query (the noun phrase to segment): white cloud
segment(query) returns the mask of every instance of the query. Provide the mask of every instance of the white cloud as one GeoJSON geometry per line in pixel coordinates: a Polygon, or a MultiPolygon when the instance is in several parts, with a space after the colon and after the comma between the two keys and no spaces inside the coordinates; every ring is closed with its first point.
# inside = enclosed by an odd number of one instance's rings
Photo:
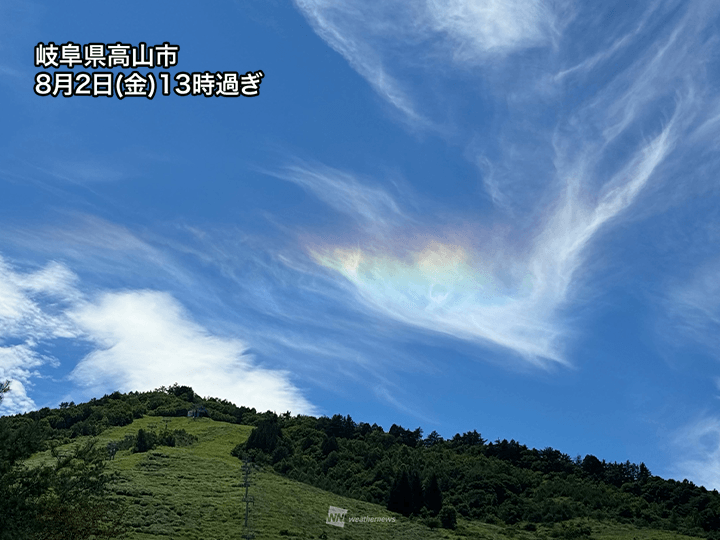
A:
{"type": "Polygon", "coordinates": [[[27,388],[32,386],[32,379],[39,376],[38,367],[53,363],[54,359],[40,354],[36,348],[41,341],[78,336],[76,329],[63,313],[63,309],[79,298],[74,288],[76,276],[62,264],[53,261],[36,272],[22,273],[16,271],[0,256],[0,380],[11,380],[11,392],[7,394],[0,407],[3,412],[18,413],[32,408],[36,405],[27,394],[27,388]],[[20,344],[4,345],[9,342],[20,342],[20,344]]]}
{"type": "Polygon", "coordinates": [[[39,376],[38,368],[50,360],[43,357],[33,350],[32,343],[12,346],[0,346],[0,382],[7,380],[11,381],[10,391],[4,395],[3,400],[0,404],[0,414],[16,414],[35,408],[35,403],[27,394],[26,386],[30,383],[32,378],[39,376]]]}
{"type": "Polygon", "coordinates": [[[331,47],[345,58],[349,65],[369,83],[378,94],[404,114],[407,119],[417,125],[424,125],[428,122],[417,112],[416,107],[397,81],[387,72],[380,52],[366,39],[373,34],[384,33],[390,29],[389,21],[382,22],[378,16],[379,12],[386,12],[393,9],[393,2],[371,3],[335,2],[331,0],[295,0],[296,5],[306,17],[317,34],[331,47]]]}
{"type": "MultiPolygon", "coordinates": [[[[1,404],[3,413],[19,413],[36,407],[28,392],[35,378],[49,375],[42,367],[57,366],[59,361],[41,353],[45,345],[59,338],[72,338],[76,343],[89,344],[94,348],[73,370],[71,380],[94,395],[115,391],[148,390],[177,382],[190,385],[202,395],[223,398],[261,410],[292,411],[299,413],[313,412],[313,407],[292,384],[288,373],[259,366],[245,353],[246,345],[238,340],[219,337],[194,322],[170,294],[154,291],[100,292],[95,301],[80,292],[81,282],[66,266],[54,261],[36,272],[19,273],[0,257],[0,380],[11,379],[11,390],[1,404]]],[[[118,230],[120,240],[132,238],[118,230]]],[[[141,243],[143,252],[150,247],[141,243]]]]}
{"type": "Polygon", "coordinates": [[[674,344],[685,344],[690,343],[700,346],[720,360],[717,350],[720,345],[720,282],[717,278],[720,274],[720,259],[715,259],[698,268],[686,282],[672,285],[664,301],[664,311],[660,323],[660,332],[666,342],[670,342],[674,344]]]}
{"type": "Polygon", "coordinates": [[[709,489],[720,489],[720,419],[716,417],[706,416],[682,428],[677,434],[673,442],[678,454],[683,456],[678,462],[673,473],[681,478],[686,478],[709,489]]]}
{"type": "Polygon", "coordinates": [[[313,408],[290,382],[288,373],[264,368],[254,365],[252,358],[245,354],[246,345],[239,341],[215,336],[191,320],[178,303],[169,294],[153,291],[135,291],[119,293],[105,293],[94,303],[84,305],[71,313],[71,317],[97,348],[80,361],[70,378],[78,384],[92,389],[95,393],[113,388],[123,391],[148,390],[175,382],[192,386],[201,395],[218,397],[261,410],[292,411],[296,413],[312,412],[313,408]]]}
{"type": "Polygon", "coordinates": [[[58,308],[44,309],[41,305],[45,299],[51,299],[55,305],[66,305],[76,299],[76,293],[73,284],[76,277],[65,266],[56,262],[51,262],[44,268],[35,272],[23,274],[16,272],[0,257],[0,340],[11,337],[18,338],[31,338],[35,340],[57,337],[73,337],[74,330],[58,308]]]}
{"type": "Polygon", "coordinates": [[[358,220],[364,228],[376,229],[390,226],[404,216],[392,196],[381,188],[368,186],[349,173],[319,164],[300,164],[288,166],[277,172],[267,173],[274,176],[294,183],[310,191],[318,198],[335,210],[358,220]]]}
{"type": "Polygon", "coordinates": [[[371,1],[295,0],[297,7],[305,16],[317,34],[331,47],[344,57],[350,66],[368,82],[380,96],[402,113],[407,121],[417,127],[428,127],[433,124],[423,115],[398,78],[390,74],[388,65],[416,65],[421,58],[435,60],[449,58],[456,62],[473,64],[526,48],[549,44],[558,34],[557,18],[550,4],[531,0],[464,0],[413,2],[394,0],[371,1]]]}
{"type": "Polygon", "coordinates": [[[483,59],[489,55],[507,54],[519,49],[544,45],[550,42],[553,36],[555,23],[555,16],[549,3],[535,0],[451,0],[447,1],[427,0],[427,13],[429,17],[429,28],[436,31],[446,33],[455,44],[454,59],[463,62],[473,62],[483,59]]]}
{"type": "Polygon", "coordinates": [[[61,258],[83,275],[88,275],[98,281],[104,280],[118,287],[132,287],[136,282],[131,279],[145,276],[148,266],[153,268],[152,277],[158,278],[162,276],[176,285],[182,285],[188,290],[197,290],[198,282],[176,257],[177,253],[168,248],[167,239],[147,231],[133,231],[126,227],[92,215],[69,212],[70,219],[57,225],[40,229],[14,228],[8,241],[13,243],[17,249],[34,252],[41,256],[61,258]]]}
{"type": "MultiPolygon", "coordinates": [[[[476,224],[454,234],[445,226],[435,226],[430,233],[418,231],[417,225],[406,221],[393,230],[369,236],[361,246],[324,245],[308,247],[317,263],[336,271],[355,286],[358,297],[366,307],[407,324],[469,340],[476,340],[508,348],[541,365],[546,360],[565,363],[560,338],[567,333],[557,314],[567,301],[571,283],[583,260],[584,251],[603,226],[631,205],[673,146],[673,125],[671,121],[657,137],[639,149],[615,175],[608,180],[594,203],[584,201],[580,195],[579,182],[582,171],[568,171],[563,192],[536,237],[520,249],[512,246],[502,234],[476,224]]],[[[348,202],[348,208],[358,209],[348,202]]]]}
{"type": "MultiPolygon", "coordinates": [[[[316,261],[351,282],[363,307],[413,326],[510,348],[536,363],[542,358],[564,363],[563,339],[571,333],[560,313],[572,298],[572,287],[591,253],[590,248],[605,228],[619,223],[644,192],[646,202],[666,180],[671,154],[689,160],[689,133],[710,141],[707,131],[716,128],[715,113],[698,123],[705,103],[717,105],[704,73],[715,43],[702,32],[718,8],[693,4],[668,25],[666,9],[652,3],[643,10],[637,22],[608,38],[603,50],[591,50],[587,59],[557,75],[557,64],[545,59],[528,74],[527,95],[506,97],[503,84],[490,79],[485,85],[528,110],[529,120],[521,112],[503,118],[512,137],[498,136],[499,156],[495,157],[485,135],[472,144],[477,157],[469,156],[485,173],[482,181],[493,203],[506,213],[501,219],[455,215],[452,226],[426,215],[422,226],[411,222],[409,215],[391,210],[401,206],[384,195],[373,199],[358,190],[352,175],[317,166],[295,172],[293,181],[312,190],[322,201],[364,223],[375,222],[375,228],[363,225],[364,238],[344,242],[332,241],[306,246],[316,261]],[[546,118],[547,99],[564,100],[562,82],[581,74],[586,77],[579,101],[552,119],[546,118]],[[552,93],[530,81],[552,80],[552,93]]],[[[357,62],[370,58],[396,59],[412,66],[418,43],[432,51],[432,65],[438,65],[437,53],[452,50],[454,60],[468,65],[490,59],[506,59],[511,52],[554,43],[567,19],[564,3],[549,4],[522,0],[477,2],[458,0],[409,5],[397,2],[369,3],[310,0],[296,2],[311,22],[322,25],[322,35],[330,44],[346,38],[356,45],[342,53],[357,62]],[[440,45],[436,42],[440,33],[448,39],[440,45]]],[[[570,34],[562,44],[568,47],[578,39],[570,34]]],[[[644,208],[667,203],[651,201],[644,208]]]]}

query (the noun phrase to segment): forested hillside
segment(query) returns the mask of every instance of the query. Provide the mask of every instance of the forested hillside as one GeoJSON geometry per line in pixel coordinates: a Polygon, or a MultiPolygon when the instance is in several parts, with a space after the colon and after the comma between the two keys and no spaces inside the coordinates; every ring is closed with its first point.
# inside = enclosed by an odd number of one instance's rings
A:
{"type": "Polygon", "coordinates": [[[687,481],[666,480],[652,475],[644,464],[608,463],[591,455],[574,459],[553,448],[531,449],[515,441],[486,442],[476,430],[444,440],[435,431],[423,439],[421,429],[410,430],[394,425],[386,433],[380,426],[354,422],[349,416],[336,415],[331,418],[283,417],[261,421],[247,442],[234,450],[237,455],[248,453],[258,461],[271,464],[279,473],[333,492],[380,504],[405,515],[417,515],[434,524],[456,512],[465,517],[491,523],[513,524],[524,521],[530,531],[538,524],[560,522],[579,517],[611,520],[636,526],[670,530],[712,538],[720,538],[720,495],[687,481]]]}
{"type": "Polygon", "coordinates": [[[567,538],[588,536],[591,530],[578,524],[580,518],[669,531],[715,539],[720,538],[720,494],[684,481],[667,480],[652,475],[644,464],[608,463],[592,455],[572,459],[557,449],[531,449],[515,441],[486,441],[476,430],[445,440],[435,432],[423,438],[422,429],[409,430],[395,424],[386,431],[376,424],[356,423],[348,416],[321,417],[278,415],[235,405],[227,401],[197,396],[191,388],[176,385],[151,392],[107,395],[84,404],[64,403],[57,409],[46,408],[21,415],[0,418],[0,509],[4,518],[2,538],[63,538],[55,527],[60,516],[78,515],[78,523],[65,523],[61,526],[89,529],[87,523],[96,523],[96,538],[112,538],[120,532],[122,509],[109,512],[118,501],[109,496],[107,486],[114,476],[106,471],[107,460],[120,450],[140,454],[161,446],[190,446],[198,439],[183,429],[171,429],[159,418],[155,428],[133,430],[122,438],[98,445],[89,438],[130,424],[142,417],[186,417],[189,410],[216,421],[255,426],[247,440],[237,441],[232,455],[250,458],[284,476],[342,496],[377,504],[430,528],[454,528],[459,520],[471,520],[501,526],[511,526],[530,533],[557,529],[567,538]],[[84,441],[70,453],[57,453],[53,465],[26,467],[26,460],[33,453],[77,441],[84,441]],[[30,521],[36,528],[22,536],[30,521]]]}

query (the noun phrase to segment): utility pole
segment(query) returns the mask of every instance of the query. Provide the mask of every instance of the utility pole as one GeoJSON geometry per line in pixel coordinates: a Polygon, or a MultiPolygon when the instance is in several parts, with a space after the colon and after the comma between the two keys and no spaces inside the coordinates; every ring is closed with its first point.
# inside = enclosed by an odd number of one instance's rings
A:
{"type": "Polygon", "coordinates": [[[243,464],[241,468],[244,474],[244,480],[242,485],[245,489],[245,494],[242,500],[246,506],[245,510],[244,531],[242,538],[247,540],[251,540],[255,538],[255,535],[249,530],[249,505],[254,503],[254,497],[248,494],[250,485],[249,476],[252,468],[249,460],[247,457],[243,460],[243,464]]]}

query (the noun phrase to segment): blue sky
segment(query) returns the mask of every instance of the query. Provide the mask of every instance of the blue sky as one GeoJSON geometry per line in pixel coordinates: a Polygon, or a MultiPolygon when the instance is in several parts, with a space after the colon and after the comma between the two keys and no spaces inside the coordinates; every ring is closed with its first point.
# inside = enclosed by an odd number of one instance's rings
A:
{"type": "Polygon", "coordinates": [[[350,414],[354,419],[451,435],[476,428],[488,439],[514,438],[528,445],[618,461],[646,462],[653,473],[720,488],[720,314],[719,135],[720,127],[720,2],[537,2],[528,0],[368,1],[127,2],[123,3],[4,1],[0,7],[0,107],[0,377],[13,381],[0,413],[9,414],[120,391],[147,390],[177,382],[238,404],[295,413],[350,414]],[[178,65],[147,72],[264,72],[258,97],[53,98],[34,95],[34,47],[54,43],[179,44],[178,65]]]}

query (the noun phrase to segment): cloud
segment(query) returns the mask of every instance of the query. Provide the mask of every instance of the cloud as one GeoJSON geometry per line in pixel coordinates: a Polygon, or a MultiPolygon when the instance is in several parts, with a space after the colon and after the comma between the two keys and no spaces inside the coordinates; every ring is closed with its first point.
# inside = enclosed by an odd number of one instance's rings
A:
{"type": "MultiPolygon", "coordinates": [[[[456,215],[450,220],[427,213],[420,219],[407,212],[390,212],[403,204],[386,195],[370,204],[366,195],[358,193],[353,175],[317,166],[297,173],[296,182],[309,187],[321,200],[365,224],[375,220],[375,229],[363,224],[360,235],[347,230],[348,241],[306,242],[311,258],[352,285],[362,308],[415,327],[511,349],[533,363],[545,365],[547,361],[565,363],[564,344],[573,331],[562,315],[578,291],[572,287],[587,277],[586,263],[603,231],[630,217],[627,210],[642,200],[644,212],[668,204],[651,198],[669,179],[668,169],[693,160],[690,133],[709,141],[708,133],[717,123],[700,114],[707,103],[716,104],[702,70],[712,51],[713,40],[701,37],[710,13],[699,15],[691,8],[670,23],[660,22],[667,12],[652,5],[642,12],[638,23],[575,66],[554,77],[555,95],[529,84],[526,95],[511,97],[523,119],[508,115],[496,151],[484,137],[475,137],[469,157],[483,172],[482,184],[502,216],[456,215]],[[532,116],[547,98],[562,101],[572,78],[582,75],[590,91],[566,110],[552,117],[532,116]],[[621,61],[621,69],[610,69],[609,60],[621,61]]],[[[480,4],[460,1],[441,4],[428,3],[423,14],[405,18],[397,39],[442,31],[462,45],[457,60],[467,63],[550,42],[560,17],[542,4],[521,2],[480,4]]],[[[402,9],[391,2],[372,20],[362,7],[314,2],[313,9],[337,15],[335,29],[353,34],[362,25],[368,26],[367,43],[392,42],[383,23],[388,14],[402,9]],[[351,11],[357,15],[351,23],[344,18],[351,11]]],[[[558,71],[549,61],[540,64],[538,82],[558,71]]],[[[685,170],[678,187],[688,183],[692,174],[685,170]]]]}
{"type": "Polygon", "coordinates": [[[38,368],[47,364],[55,364],[55,359],[38,352],[38,344],[48,340],[77,337],[78,331],[63,313],[64,308],[76,301],[78,297],[74,288],[76,277],[68,268],[58,262],[51,262],[41,269],[25,273],[15,271],[0,255],[0,379],[12,381],[11,390],[0,406],[0,410],[18,414],[36,406],[27,393],[27,388],[32,386],[32,379],[39,376],[38,368]]]}
{"type": "Polygon", "coordinates": [[[146,271],[148,266],[153,268],[151,284],[156,287],[161,275],[176,284],[180,284],[188,288],[195,288],[198,284],[164,243],[165,238],[147,231],[138,231],[93,215],[75,212],[67,212],[66,219],[51,227],[35,228],[8,227],[10,234],[6,242],[27,252],[34,252],[41,256],[62,258],[78,270],[79,274],[97,282],[104,280],[106,286],[133,288],[139,280],[147,287],[146,271]]]}
{"type": "MultiPolygon", "coordinates": [[[[150,290],[82,293],[80,289],[87,286],[63,264],[52,262],[39,270],[25,273],[18,272],[0,257],[0,379],[11,379],[11,391],[2,402],[2,413],[20,413],[37,407],[28,393],[37,377],[47,377],[49,372],[42,367],[59,367],[60,361],[41,352],[62,337],[93,349],[73,369],[69,379],[88,394],[97,395],[117,390],[128,391],[149,390],[176,382],[190,385],[202,395],[224,398],[261,410],[292,411],[298,413],[313,412],[314,408],[291,382],[289,373],[259,366],[245,353],[247,346],[239,340],[219,337],[193,321],[177,300],[168,293],[150,290]]],[[[129,234],[121,234],[118,239],[130,240],[129,234]]],[[[139,244],[144,252],[150,248],[144,244],[139,244]]],[[[128,247],[137,248],[136,242],[130,242],[128,247]]]]}
{"type": "MultiPolygon", "coordinates": [[[[648,213],[668,205],[652,196],[671,182],[669,167],[682,171],[682,178],[672,180],[677,189],[686,187],[694,173],[686,165],[698,161],[689,134],[709,142],[708,131],[718,126],[701,113],[708,103],[717,104],[704,72],[716,41],[702,32],[714,13],[710,7],[678,13],[669,25],[654,5],[649,7],[637,25],[621,38],[611,40],[605,53],[595,51],[576,73],[585,75],[589,90],[570,107],[553,116],[537,114],[533,109],[546,107],[544,99],[564,99],[562,86],[549,94],[530,84],[525,96],[510,98],[530,119],[508,116],[503,130],[513,137],[500,137],[499,152],[483,146],[484,137],[472,142],[479,156],[474,159],[484,172],[483,184],[504,216],[454,215],[452,221],[425,213],[422,220],[398,214],[391,230],[379,221],[379,231],[365,230],[360,240],[348,230],[351,241],[308,242],[307,249],[313,259],[353,286],[356,298],[365,309],[415,327],[511,349],[535,364],[566,363],[564,347],[573,330],[562,315],[578,291],[572,286],[588,279],[588,267],[584,267],[603,231],[628,219],[630,206],[648,213]],[[517,149],[529,149],[552,165],[517,154],[517,149]],[[622,55],[621,69],[610,69],[608,59],[622,55]],[[510,184],[517,178],[527,193],[510,184]]],[[[489,54],[496,48],[530,47],[550,38],[553,14],[518,1],[503,7],[490,1],[483,10],[470,2],[451,2],[438,17],[434,29],[447,27],[457,40],[465,39],[467,50],[489,54]],[[496,25],[472,35],[463,28],[480,28],[478,16],[494,20],[496,25]],[[517,10],[517,27],[503,26],[512,18],[509,10],[517,10]]],[[[344,191],[343,207],[361,217],[350,188],[344,191]]],[[[363,11],[356,24],[373,25],[368,41],[385,30],[381,22],[365,22],[363,11]]],[[[422,17],[409,20],[421,30],[401,28],[400,36],[428,30],[422,17]]],[[[537,69],[556,74],[551,64],[543,63],[537,69]]],[[[334,175],[339,184],[353,175],[334,175]]],[[[470,62],[469,53],[460,60],[470,62]]]]}
{"type": "Polygon", "coordinates": [[[555,82],[559,81],[568,76],[583,76],[593,72],[596,68],[612,58],[616,58],[623,51],[629,48],[647,27],[651,18],[658,11],[659,3],[655,2],[642,7],[643,11],[637,20],[633,19],[632,29],[625,31],[619,37],[613,27],[606,26],[598,40],[593,40],[601,49],[597,52],[581,60],[578,64],[563,69],[552,76],[555,82]],[[606,40],[611,40],[608,47],[606,40]]]}
{"type": "MultiPolygon", "coordinates": [[[[571,283],[583,260],[584,251],[602,226],[625,210],[635,199],[673,146],[673,122],[670,122],[655,138],[639,149],[613,177],[609,178],[594,202],[585,202],[580,195],[577,176],[572,174],[563,179],[565,188],[549,212],[544,225],[534,238],[520,247],[511,245],[501,231],[494,231],[479,223],[468,225],[464,230],[454,232],[446,225],[427,227],[431,232],[420,231],[415,223],[407,221],[390,231],[365,237],[362,247],[324,244],[308,246],[309,252],[317,263],[333,270],[354,285],[358,297],[365,306],[376,312],[410,325],[441,332],[463,339],[483,342],[510,349],[539,365],[549,360],[565,364],[560,339],[566,330],[557,314],[567,301],[571,283]]],[[[359,211],[351,202],[346,202],[347,208],[359,211]]]]}
{"type": "Polygon", "coordinates": [[[377,93],[403,114],[405,120],[415,127],[425,128],[430,127],[438,128],[420,111],[415,99],[404,89],[411,84],[400,82],[397,76],[391,75],[389,66],[400,72],[408,66],[423,66],[422,60],[429,60],[432,66],[443,65],[447,59],[464,64],[475,64],[507,55],[518,50],[547,45],[557,36],[559,25],[551,4],[529,0],[494,0],[482,1],[464,0],[413,2],[409,3],[398,0],[336,2],[331,0],[295,0],[295,4],[317,33],[329,46],[342,55],[351,67],[366,80],[377,93]]]}
{"type": "Polygon", "coordinates": [[[720,258],[708,262],[694,271],[693,275],[685,282],[677,282],[670,287],[663,303],[664,311],[660,319],[660,332],[665,340],[675,344],[690,343],[700,347],[710,352],[720,361],[717,351],[720,346],[720,284],[717,279],[720,274],[720,258]]]}
{"type": "Polygon", "coordinates": [[[678,454],[683,456],[676,465],[674,474],[682,478],[686,478],[709,489],[720,489],[720,418],[709,416],[705,416],[690,424],[678,431],[673,442],[678,454]]]}
{"type": "Polygon", "coordinates": [[[373,65],[415,67],[421,70],[440,69],[439,79],[451,75],[442,59],[469,66],[492,62],[513,71],[522,63],[511,54],[530,48],[563,45],[538,58],[532,70],[523,70],[523,90],[513,90],[511,83],[491,76],[483,86],[518,110],[503,117],[499,136],[492,132],[474,137],[468,158],[482,170],[482,183],[501,216],[457,215],[448,221],[426,213],[420,220],[400,208],[404,202],[359,191],[354,175],[318,165],[285,173],[333,208],[355,218],[362,232],[345,231],[349,239],[305,243],[312,258],[351,286],[362,309],[416,327],[511,349],[535,364],[566,363],[564,348],[572,330],[562,313],[576,297],[578,282],[589,283],[587,262],[603,232],[629,218],[631,205],[640,212],[659,211],[669,203],[652,197],[669,183],[671,166],[683,177],[673,180],[674,190],[684,189],[694,174],[686,165],[695,162],[693,143],[711,141],[718,128],[716,99],[705,72],[716,41],[703,31],[716,14],[716,7],[694,4],[679,12],[674,5],[651,3],[640,8],[637,19],[628,25],[612,24],[609,12],[570,11],[565,3],[549,4],[519,0],[508,2],[437,1],[409,5],[397,2],[367,3],[314,0],[295,2],[321,36],[371,82],[373,65]],[[604,38],[587,43],[589,35],[602,28],[604,38]]]}
{"type": "Polygon", "coordinates": [[[428,0],[426,6],[428,21],[427,30],[445,33],[454,44],[454,60],[462,62],[476,62],[485,58],[489,55],[504,55],[520,49],[545,45],[551,41],[556,23],[556,17],[549,3],[530,0],[454,0],[446,1],[428,0]]]}
{"type": "MultiPolygon", "coordinates": [[[[686,129],[696,103],[692,92],[677,96],[675,110],[653,137],[640,141],[619,159],[613,142],[633,130],[643,108],[647,109],[660,92],[655,88],[672,78],[664,72],[664,65],[680,66],[688,48],[678,45],[682,21],[660,46],[650,49],[631,69],[612,80],[595,98],[571,114],[562,128],[557,127],[548,149],[555,153],[553,176],[547,180],[545,189],[556,196],[536,199],[536,232],[529,238],[518,240],[522,229],[509,234],[510,226],[496,230],[471,217],[460,234],[447,224],[435,223],[421,227],[397,209],[399,205],[387,195],[370,197],[360,189],[351,174],[316,166],[294,171],[294,181],[311,189],[322,201],[364,223],[374,223],[375,230],[367,227],[364,239],[347,245],[323,243],[308,245],[308,250],[316,262],[335,271],[354,286],[358,298],[365,307],[406,324],[512,349],[534,363],[541,364],[548,360],[564,363],[562,340],[569,330],[558,315],[569,299],[570,289],[596,235],[634,203],[649,181],[676,146],[679,133],[686,129]],[[608,172],[607,161],[612,161],[615,170],[608,172]],[[388,214],[393,217],[392,227],[388,227],[388,214]]],[[[504,208],[512,207],[514,191],[503,191],[502,178],[489,159],[478,158],[486,173],[484,180],[494,202],[504,208]]],[[[519,174],[538,174],[521,169],[519,174]]]]}
{"type": "Polygon", "coordinates": [[[365,39],[370,34],[386,33],[389,29],[387,22],[383,25],[377,17],[378,11],[387,12],[394,9],[393,2],[384,3],[334,2],[330,0],[295,0],[295,4],[304,15],[315,31],[326,43],[345,58],[352,68],[368,82],[378,94],[404,114],[405,118],[414,124],[421,126],[427,124],[427,120],[417,112],[416,107],[396,79],[389,74],[385,68],[381,53],[365,39]]]}
{"type": "MultiPolygon", "coordinates": [[[[385,366],[380,360],[388,351],[391,332],[387,323],[375,330],[372,340],[366,336],[368,321],[362,314],[345,312],[340,295],[345,289],[318,272],[316,267],[296,245],[297,230],[282,224],[276,224],[292,241],[267,234],[253,236],[238,227],[201,228],[176,224],[164,229],[133,230],[90,216],[71,214],[71,219],[50,228],[12,230],[13,245],[42,258],[59,256],[80,273],[73,280],[77,299],[58,310],[42,300],[37,307],[40,313],[54,308],[77,336],[75,342],[94,359],[103,357],[124,351],[131,332],[118,326],[117,346],[104,345],[96,331],[70,316],[82,308],[95,305],[107,294],[155,291],[181,302],[183,316],[171,315],[176,320],[193,321],[201,330],[187,335],[199,336],[204,331],[220,340],[217,348],[220,373],[233,354],[239,359],[233,377],[247,367],[256,379],[267,375],[265,398],[277,398],[276,410],[310,410],[307,401],[301,401],[296,379],[333,392],[342,392],[327,374],[344,364],[356,383],[371,387],[385,366]],[[250,345],[257,361],[242,352],[250,345]],[[243,336],[241,341],[229,339],[220,336],[243,336]]],[[[357,224],[373,229],[371,221],[382,215],[389,225],[400,219],[401,212],[386,191],[367,185],[355,176],[340,176],[354,181],[353,193],[368,198],[363,206],[373,217],[358,217],[357,224]]],[[[117,390],[116,383],[128,384],[135,379],[122,370],[122,376],[116,379],[103,371],[109,364],[100,362],[96,377],[100,385],[86,386],[75,378],[65,402],[117,390]]],[[[343,216],[350,217],[355,210],[342,207],[343,188],[333,175],[341,171],[319,168],[313,172],[339,184],[334,194],[331,186],[313,186],[336,203],[343,216]]],[[[210,388],[221,388],[228,399],[237,394],[220,375],[210,388]]],[[[62,358],[70,370],[83,356],[62,358]]],[[[151,388],[171,384],[174,380],[157,378],[151,388]]],[[[403,357],[403,365],[418,365],[417,359],[403,357]]],[[[41,342],[34,348],[46,350],[41,342]]],[[[161,335],[156,344],[165,344],[161,335]]],[[[397,357],[403,356],[400,351],[392,352],[397,357]]]]}
{"type": "Polygon", "coordinates": [[[398,220],[403,218],[403,214],[393,198],[385,190],[378,187],[371,187],[357,180],[355,176],[343,171],[329,167],[319,163],[309,164],[298,163],[268,174],[294,183],[313,193],[316,197],[338,212],[342,213],[357,220],[363,227],[375,229],[388,227],[398,220]]]}
{"type": "Polygon", "coordinates": [[[22,338],[36,340],[60,337],[71,337],[75,335],[73,328],[62,314],[58,306],[66,305],[76,299],[76,293],[73,286],[76,276],[62,264],[53,261],[39,271],[24,274],[16,272],[0,257],[0,341],[9,338],[22,338]],[[47,299],[51,300],[46,309],[40,305],[47,299]]]}
{"type": "Polygon", "coordinates": [[[245,352],[247,346],[238,340],[216,337],[190,319],[178,302],[166,293],[154,291],[134,291],[118,293],[105,293],[97,301],[74,310],[70,315],[86,336],[97,348],[80,361],[71,374],[71,379],[79,385],[89,388],[95,393],[111,388],[123,391],[148,390],[174,382],[189,385],[202,395],[218,397],[261,410],[291,411],[306,414],[315,410],[289,381],[289,373],[258,367],[245,352]]]}
{"type": "Polygon", "coordinates": [[[4,395],[3,400],[0,404],[0,411],[4,414],[18,414],[36,407],[34,402],[27,394],[26,386],[30,383],[31,379],[40,375],[37,368],[52,360],[43,357],[34,350],[31,345],[0,346],[0,381],[11,380],[10,391],[4,395]]]}

